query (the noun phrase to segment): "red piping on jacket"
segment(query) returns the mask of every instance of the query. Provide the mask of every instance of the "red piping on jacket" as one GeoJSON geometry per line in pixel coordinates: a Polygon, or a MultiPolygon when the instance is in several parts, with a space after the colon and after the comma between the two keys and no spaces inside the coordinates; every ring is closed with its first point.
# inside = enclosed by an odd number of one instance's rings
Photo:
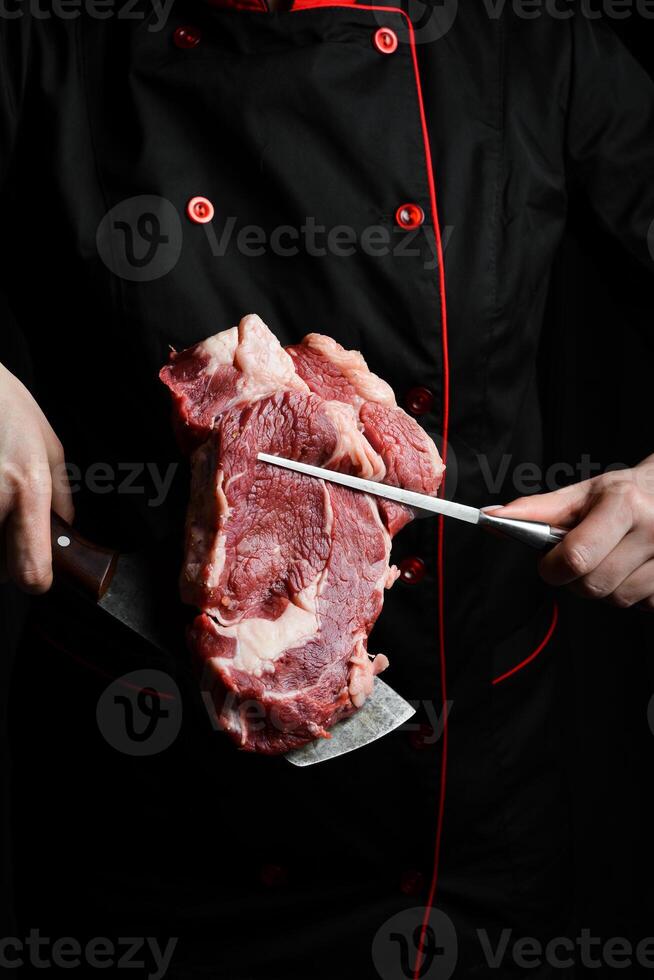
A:
{"type": "Polygon", "coordinates": [[[531,654],[515,666],[493,680],[491,684],[495,685],[505,680],[518,672],[535,659],[543,650],[551,639],[557,624],[558,618],[558,605],[554,603],[552,619],[546,635],[541,642],[531,654]]]}
{"type": "MultiPolygon", "coordinates": [[[[440,667],[441,692],[443,727],[442,733],[441,774],[432,878],[419,940],[413,980],[420,980],[425,935],[429,920],[429,914],[436,898],[439,874],[447,779],[448,739],[447,681],[444,616],[444,517],[440,516],[438,524],[438,554],[437,558],[440,667]]],[[[441,338],[443,365],[443,425],[441,457],[445,465],[447,458],[449,427],[449,364],[444,259],[438,212],[434,171],[413,26],[407,14],[401,11],[408,24],[411,49],[422,130],[439,269],[439,287],[441,307],[441,338]]],[[[438,491],[444,497],[445,475],[438,491]]]]}
{"type": "MultiPolygon", "coordinates": [[[[430,199],[439,268],[439,286],[441,309],[441,336],[443,367],[443,424],[441,458],[446,464],[449,430],[449,394],[450,390],[445,279],[442,240],[438,216],[437,200],[430,142],[416,50],[415,33],[410,18],[403,9],[390,6],[360,4],[349,0],[297,0],[290,13],[324,7],[341,7],[400,14],[406,21],[408,30],[422,133],[430,199]]],[[[438,519],[438,542],[437,549],[440,674],[443,714],[440,793],[438,808],[433,870],[425,918],[422,925],[414,976],[418,980],[422,961],[422,950],[425,932],[429,921],[429,911],[435,900],[437,888],[443,827],[446,786],[448,746],[447,679],[445,649],[444,608],[444,516],[438,519]]],[[[266,0],[209,0],[216,6],[230,6],[237,9],[256,9],[264,11],[268,9],[266,0]]],[[[438,492],[444,496],[445,477],[438,492]]]]}
{"type": "MultiPolygon", "coordinates": [[[[267,0],[207,0],[210,6],[218,8],[225,8],[239,11],[267,13],[271,12],[267,0]]],[[[300,10],[322,7],[360,7],[363,5],[347,0],[296,0],[291,8],[280,10],[279,13],[291,13],[300,10]]],[[[374,7],[363,7],[363,9],[391,9],[394,13],[396,8],[374,7]]]]}

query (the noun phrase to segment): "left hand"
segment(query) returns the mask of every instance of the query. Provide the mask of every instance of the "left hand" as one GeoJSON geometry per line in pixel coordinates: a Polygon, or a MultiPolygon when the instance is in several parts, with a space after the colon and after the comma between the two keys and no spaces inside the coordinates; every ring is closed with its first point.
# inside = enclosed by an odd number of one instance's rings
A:
{"type": "Polygon", "coordinates": [[[493,516],[543,521],[551,525],[572,528],[563,541],[548,552],[539,562],[540,575],[549,585],[566,586],[587,597],[604,599],[624,609],[635,604],[654,612],[654,454],[634,468],[607,473],[553,492],[519,498],[506,506],[490,510],[493,516]]]}

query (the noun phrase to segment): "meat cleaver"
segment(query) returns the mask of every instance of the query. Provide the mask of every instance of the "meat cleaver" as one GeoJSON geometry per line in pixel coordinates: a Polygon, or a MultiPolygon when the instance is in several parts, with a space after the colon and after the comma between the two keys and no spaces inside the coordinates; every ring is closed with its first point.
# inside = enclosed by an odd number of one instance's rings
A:
{"type": "MultiPolygon", "coordinates": [[[[100,610],[131,630],[168,657],[175,654],[175,636],[179,635],[164,614],[168,599],[166,587],[160,592],[161,571],[153,557],[145,553],[120,553],[100,547],[84,538],[53,512],[51,516],[51,535],[55,579],[73,585],[96,603],[100,610]]],[[[335,758],[372,742],[402,725],[415,714],[415,709],[376,676],[372,694],[355,714],[330,729],[330,738],[322,738],[286,753],[285,758],[294,765],[302,767],[335,758]]]]}
{"type": "Polygon", "coordinates": [[[166,608],[169,595],[162,596],[160,589],[162,575],[155,556],[143,552],[121,553],[101,547],[83,537],[56,514],[51,513],[51,536],[54,574],[56,583],[64,582],[94,601],[101,610],[139,636],[162,653],[171,654],[171,621],[166,608]]]}

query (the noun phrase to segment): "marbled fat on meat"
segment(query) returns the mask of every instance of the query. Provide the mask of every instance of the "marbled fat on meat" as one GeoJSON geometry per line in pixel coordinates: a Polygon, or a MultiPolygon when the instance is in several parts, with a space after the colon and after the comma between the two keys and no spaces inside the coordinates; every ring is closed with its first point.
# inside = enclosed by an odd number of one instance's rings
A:
{"type": "Polygon", "coordinates": [[[181,352],[173,352],[159,375],[173,396],[176,425],[183,445],[191,452],[192,481],[186,531],[186,552],[180,587],[183,600],[201,610],[190,630],[189,641],[204,691],[208,691],[218,724],[242,749],[271,754],[284,752],[319,737],[329,737],[329,727],[356,711],[373,691],[374,677],[389,664],[382,653],[373,658],[367,652],[367,638],[382,608],[384,589],[391,586],[398,574],[389,564],[391,537],[412,518],[408,509],[354,491],[257,462],[256,454],[262,451],[434,494],[444,469],[432,440],[397,406],[390,386],[369,371],[360,353],[345,350],[329,337],[309,333],[301,343],[285,350],[258,316],[249,315],[238,325],[181,352]]]}

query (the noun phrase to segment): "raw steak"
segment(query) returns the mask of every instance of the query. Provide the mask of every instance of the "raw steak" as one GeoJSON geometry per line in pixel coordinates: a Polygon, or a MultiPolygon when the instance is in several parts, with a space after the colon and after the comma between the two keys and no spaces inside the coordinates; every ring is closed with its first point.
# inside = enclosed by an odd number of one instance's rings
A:
{"type": "Polygon", "coordinates": [[[181,441],[192,453],[191,499],[187,519],[185,562],[181,577],[181,598],[202,610],[189,631],[190,646],[220,727],[243,749],[270,754],[284,752],[319,737],[329,737],[329,727],[356,711],[373,690],[374,676],[389,664],[385,655],[369,656],[366,639],[382,608],[383,591],[394,583],[398,571],[389,565],[391,536],[412,518],[408,509],[256,461],[256,453],[263,451],[429,493],[436,493],[444,469],[432,440],[397,406],[391,388],[369,371],[360,353],[347,351],[327,336],[312,334],[285,351],[259,317],[250,314],[239,324],[185,351],[174,353],[159,375],[172,393],[181,441]]]}

